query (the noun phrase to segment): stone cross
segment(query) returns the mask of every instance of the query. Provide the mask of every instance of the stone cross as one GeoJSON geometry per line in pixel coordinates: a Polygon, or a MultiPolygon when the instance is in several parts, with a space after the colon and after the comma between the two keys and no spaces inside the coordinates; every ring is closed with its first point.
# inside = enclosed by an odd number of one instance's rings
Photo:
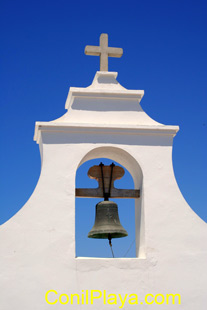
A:
{"type": "Polygon", "coordinates": [[[118,57],[120,58],[123,54],[123,50],[122,48],[118,48],[108,47],[108,34],[102,33],[100,36],[100,46],[91,46],[87,45],[85,48],[85,54],[87,55],[100,56],[100,71],[108,71],[108,57],[118,57]]]}

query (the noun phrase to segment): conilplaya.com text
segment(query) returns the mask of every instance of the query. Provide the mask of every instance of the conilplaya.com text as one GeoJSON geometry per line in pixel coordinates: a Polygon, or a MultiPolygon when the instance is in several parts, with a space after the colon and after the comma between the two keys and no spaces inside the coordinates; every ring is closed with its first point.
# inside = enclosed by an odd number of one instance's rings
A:
{"type": "Polygon", "coordinates": [[[109,293],[104,290],[103,291],[99,290],[82,290],[81,293],[59,293],[55,290],[48,290],[45,295],[45,301],[49,304],[53,305],[58,303],[64,305],[68,304],[75,305],[92,305],[100,302],[104,305],[117,305],[121,309],[127,305],[140,305],[144,304],[151,305],[156,304],[160,305],[162,304],[181,305],[181,298],[180,294],[175,293],[163,294],[150,294],[152,293],[147,294],[142,298],[136,294],[119,294],[109,293]]]}

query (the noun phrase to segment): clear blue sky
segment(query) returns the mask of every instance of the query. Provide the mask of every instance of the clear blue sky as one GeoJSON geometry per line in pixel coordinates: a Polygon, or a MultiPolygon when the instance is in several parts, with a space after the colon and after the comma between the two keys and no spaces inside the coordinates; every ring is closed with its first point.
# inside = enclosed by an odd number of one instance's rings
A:
{"type": "Polygon", "coordinates": [[[35,121],[49,121],[57,118],[65,113],[64,106],[69,87],[85,87],[91,84],[94,74],[99,68],[99,58],[84,55],[84,45],[97,45],[101,32],[109,33],[109,46],[123,47],[124,53],[121,59],[109,58],[109,71],[118,71],[118,81],[127,89],[145,89],[145,95],[141,103],[144,110],[156,121],[169,125],[180,125],[180,130],[174,141],[173,160],[175,175],[179,186],[187,202],[200,217],[207,221],[207,92],[207,4],[205,0],[188,1],[184,0],[132,1],[45,1],[11,1],[1,1],[0,13],[1,45],[0,49],[1,81],[0,103],[1,107],[0,123],[1,129],[1,192],[0,223],[5,222],[22,207],[31,195],[36,185],[40,172],[40,161],[39,150],[33,139],[35,121]]]}

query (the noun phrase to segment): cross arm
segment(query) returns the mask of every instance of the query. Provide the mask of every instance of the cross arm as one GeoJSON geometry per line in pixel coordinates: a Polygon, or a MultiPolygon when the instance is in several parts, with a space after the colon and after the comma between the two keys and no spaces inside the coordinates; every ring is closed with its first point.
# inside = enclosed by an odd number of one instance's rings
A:
{"type": "Polygon", "coordinates": [[[122,48],[118,48],[108,47],[107,52],[108,52],[108,56],[111,57],[115,57],[120,58],[123,54],[123,50],[122,48]]]}
{"type": "Polygon", "coordinates": [[[95,46],[87,45],[85,48],[85,54],[88,55],[96,56],[100,56],[101,52],[101,48],[99,46],[95,46]]]}

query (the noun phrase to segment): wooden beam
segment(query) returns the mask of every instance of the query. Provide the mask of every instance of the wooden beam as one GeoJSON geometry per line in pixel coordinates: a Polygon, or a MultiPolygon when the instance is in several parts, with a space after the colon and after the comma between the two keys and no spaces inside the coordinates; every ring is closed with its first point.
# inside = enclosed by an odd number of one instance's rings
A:
{"type": "Polygon", "coordinates": [[[89,178],[94,179],[98,181],[98,188],[76,188],[76,197],[99,198],[104,198],[104,191],[105,189],[105,193],[108,198],[139,198],[140,196],[140,190],[138,189],[132,190],[134,189],[118,189],[114,187],[114,181],[120,179],[124,176],[125,172],[123,168],[119,166],[116,166],[113,164],[109,166],[105,166],[102,164],[98,165],[100,166],[95,165],[89,169],[88,174],[89,178]],[[102,172],[103,174],[103,180],[102,177],[102,172]],[[104,183],[104,189],[103,186],[103,181],[104,183]]]}
{"type": "MultiPolygon", "coordinates": [[[[102,188],[76,188],[76,197],[83,198],[83,197],[92,198],[104,198],[102,188]]],[[[127,189],[118,189],[114,188],[112,189],[111,190],[111,194],[109,198],[139,198],[140,196],[140,190],[136,189],[137,190],[127,189]]]]}

